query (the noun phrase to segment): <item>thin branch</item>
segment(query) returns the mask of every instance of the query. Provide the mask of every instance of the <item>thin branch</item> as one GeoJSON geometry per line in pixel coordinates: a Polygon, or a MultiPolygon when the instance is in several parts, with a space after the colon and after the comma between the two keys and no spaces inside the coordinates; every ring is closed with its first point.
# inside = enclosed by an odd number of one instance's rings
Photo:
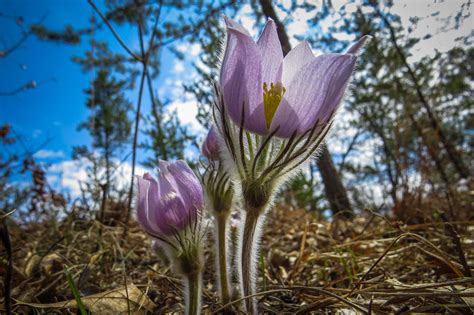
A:
{"type": "Polygon", "coordinates": [[[31,34],[30,32],[24,32],[19,40],[13,45],[5,50],[2,50],[0,53],[1,53],[0,58],[4,58],[11,54],[12,53],[20,47],[21,47],[22,44],[25,43],[31,34]]]}
{"type": "Polygon", "coordinates": [[[52,81],[56,81],[55,77],[38,82],[35,80],[31,80],[17,88],[10,91],[8,91],[0,92],[0,96],[13,96],[18,94],[24,91],[37,88],[39,86],[52,81]]]}
{"type": "MultiPolygon", "coordinates": [[[[467,277],[471,277],[473,276],[468,263],[466,259],[466,256],[463,249],[459,234],[457,230],[454,225],[450,223],[445,213],[441,213],[440,216],[445,225],[445,229],[448,234],[452,237],[455,247],[457,253],[462,266],[464,270],[463,271],[465,276],[467,277]]],[[[448,198],[449,200],[449,196],[448,194],[448,198]]]]}
{"type": "Polygon", "coordinates": [[[17,88],[10,91],[0,92],[0,96],[13,96],[17,94],[27,90],[36,88],[37,84],[36,81],[32,80],[24,84],[17,88]]]}
{"type": "MultiPolygon", "coordinates": [[[[32,34],[32,32],[31,31],[27,31],[22,27],[21,26],[22,32],[22,36],[17,40],[15,44],[8,48],[3,50],[0,50],[0,58],[4,58],[6,57],[22,46],[32,34]]],[[[47,15],[48,14],[43,14],[37,23],[37,24],[42,23],[45,19],[47,15]]],[[[0,16],[9,17],[3,14],[0,16]]]]}
{"type": "Polygon", "coordinates": [[[145,51],[143,31],[143,19],[141,14],[139,17],[138,26],[139,34],[140,46],[142,58],[141,58],[143,66],[141,79],[140,84],[139,92],[139,96],[136,113],[135,122],[132,150],[132,162],[131,181],[130,185],[127,211],[126,220],[127,223],[130,219],[131,215],[132,199],[133,194],[134,182],[136,160],[136,156],[138,137],[139,127],[141,112],[141,104],[145,80],[146,77],[147,79],[149,58],[153,47],[153,43],[157,32],[157,27],[161,10],[162,3],[160,2],[158,11],[157,12],[153,32],[150,39],[148,50],[145,51]]]}
{"type": "Polygon", "coordinates": [[[345,166],[345,163],[348,156],[354,147],[357,142],[358,139],[362,132],[361,132],[359,128],[354,136],[351,141],[347,149],[344,153],[341,158],[341,163],[339,164],[339,168],[338,173],[341,174],[345,166]]]}
{"type": "Polygon", "coordinates": [[[143,66],[143,69],[140,81],[139,94],[138,98],[136,115],[135,120],[135,124],[133,141],[132,150],[132,165],[131,180],[129,194],[127,212],[126,220],[129,221],[131,214],[131,208],[133,191],[134,177],[135,173],[136,151],[137,144],[139,125],[140,119],[141,105],[144,85],[144,81],[146,76],[147,69],[147,63],[145,62],[143,66]]]}
{"type": "Polygon", "coordinates": [[[114,36],[120,44],[134,59],[138,61],[143,62],[143,59],[136,55],[124,42],[119,35],[115,30],[108,20],[101,12],[92,0],[88,0],[89,3],[109,28],[114,36]]]}

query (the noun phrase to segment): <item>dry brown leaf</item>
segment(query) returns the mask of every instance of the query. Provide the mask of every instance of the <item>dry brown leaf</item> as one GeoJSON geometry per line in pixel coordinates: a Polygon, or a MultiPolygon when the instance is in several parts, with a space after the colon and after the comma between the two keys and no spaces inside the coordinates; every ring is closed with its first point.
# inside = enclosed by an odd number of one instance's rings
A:
{"type": "MultiPolygon", "coordinates": [[[[133,314],[146,314],[152,312],[156,306],[145,294],[132,283],[128,283],[127,288],[123,287],[121,288],[83,297],[81,299],[85,306],[92,312],[96,314],[124,314],[128,313],[128,306],[133,314]],[[127,295],[128,299],[129,303],[127,303],[127,295]]],[[[17,304],[30,306],[32,307],[44,309],[55,308],[77,308],[77,304],[76,300],[65,301],[61,302],[41,304],[37,303],[28,303],[16,300],[17,304]]]]}

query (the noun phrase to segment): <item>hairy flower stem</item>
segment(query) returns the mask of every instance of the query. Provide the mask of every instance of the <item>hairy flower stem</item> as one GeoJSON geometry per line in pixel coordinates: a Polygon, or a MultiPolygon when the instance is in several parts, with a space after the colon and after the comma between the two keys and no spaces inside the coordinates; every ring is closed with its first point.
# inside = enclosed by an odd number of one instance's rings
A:
{"type": "Polygon", "coordinates": [[[185,315],[196,315],[200,314],[201,290],[201,272],[193,272],[185,275],[184,274],[185,280],[186,293],[185,298],[185,315]]]}
{"type": "MultiPolygon", "coordinates": [[[[259,217],[262,212],[258,209],[246,209],[246,214],[243,232],[241,253],[242,265],[242,274],[243,296],[245,297],[255,293],[257,276],[256,273],[257,270],[255,266],[259,240],[255,239],[255,237],[259,238],[259,236],[256,232],[259,217]]],[[[257,306],[256,299],[253,297],[245,300],[247,312],[249,314],[257,314],[257,306]]]]}
{"type": "Polygon", "coordinates": [[[217,231],[217,260],[219,272],[219,280],[221,299],[224,305],[230,302],[229,280],[228,277],[227,254],[227,232],[226,234],[229,212],[216,215],[217,231]]]}

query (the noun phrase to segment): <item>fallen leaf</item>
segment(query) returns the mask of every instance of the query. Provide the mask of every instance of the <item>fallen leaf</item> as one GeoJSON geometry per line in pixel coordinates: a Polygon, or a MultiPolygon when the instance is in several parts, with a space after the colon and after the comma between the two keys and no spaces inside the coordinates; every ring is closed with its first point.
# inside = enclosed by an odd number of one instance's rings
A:
{"type": "MultiPolygon", "coordinates": [[[[92,295],[81,297],[82,301],[89,311],[96,314],[125,314],[129,311],[128,306],[133,314],[146,314],[152,312],[156,306],[145,294],[132,283],[128,283],[127,288],[123,287],[119,289],[112,290],[92,295]],[[127,303],[127,295],[128,299],[129,303],[127,303]]],[[[56,308],[68,308],[75,309],[77,308],[77,304],[76,300],[65,301],[61,302],[41,304],[37,303],[28,303],[16,300],[16,303],[20,305],[25,305],[41,309],[56,308]]]]}

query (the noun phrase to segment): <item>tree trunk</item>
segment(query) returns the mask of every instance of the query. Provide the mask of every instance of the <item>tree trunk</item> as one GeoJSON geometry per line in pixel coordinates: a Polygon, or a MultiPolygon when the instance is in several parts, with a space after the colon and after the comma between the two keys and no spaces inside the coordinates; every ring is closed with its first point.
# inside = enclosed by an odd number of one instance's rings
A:
{"type": "MultiPolygon", "coordinates": [[[[346,191],[335,167],[330,154],[325,144],[323,144],[321,153],[317,162],[324,183],[326,196],[333,214],[343,213],[348,217],[352,216],[353,211],[350,204],[346,191]]],[[[272,0],[260,0],[261,7],[265,16],[274,20],[284,55],[286,55],[291,49],[291,45],[284,26],[278,18],[272,5],[272,0]]]]}
{"type": "Polygon", "coordinates": [[[325,193],[331,208],[333,215],[338,214],[343,215],[348,218],[352,217],[353,213],[345,188],[339,176],[330,154],[327,148],[326,144],[322,144],[322,150],[317,162],[318,167],[320,171],[323,180],[325,193]]]}

